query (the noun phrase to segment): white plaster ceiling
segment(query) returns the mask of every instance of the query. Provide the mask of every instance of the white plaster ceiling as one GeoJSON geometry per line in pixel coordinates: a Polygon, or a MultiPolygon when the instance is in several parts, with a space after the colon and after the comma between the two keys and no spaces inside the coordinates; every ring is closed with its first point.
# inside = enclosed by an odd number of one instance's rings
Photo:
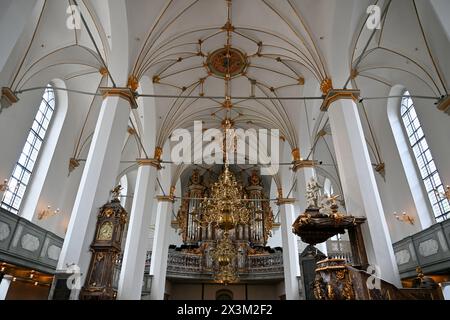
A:
{"type": "MultiPolygon", "coordinates": [[[[388,0],[233,0],[231,18],[236,31],[232,34],[232,45],[249,55],[250,67],[246,75],[232,79],[231,96],[249,96],[251,86],[248,78],[257,80],[255,95],[272,97],[305,96],[321,95],[318,89],[321,80],[326,76],[332,77],[336,87],[343,86],[341,79],[348,79],[351,63],[357,61],[372,32],[365,27],[366,11],[368,4],[386,5],[388,0]],[[298,84],[297,77],[305,78],[305,85],[298,84]],[[258,50],[258,43],[262,43],[260,56],[254,55],[258,50]]],[[[105,0],[78,0],[102,55],[109,67],[111,51],[129,51],[129,60],[122,63],[130,65],[130,74],[136,74],[139,78],[159,76],[161,81],[155,84],[155,94],[199,95],[200,89],[195,83],[205,77],[204,95],[224,96],[224,80],[209,75],[203,66],[206,57],[197,56],[200,39],[204,40],[201,52],[205,55],[225,45],[227,33],[220,30],[227,20],[226,0],[127,0],[123,16],[127,18],[128,39],[117,47],[117,42],[111,47],[113,21],[110,12],[111,1],[105,0]]],[[[374,85],[388,86],[418,78],[423,79],[423,94],[441,94],[443,90],[438,74],[429,55],[427,45],[421,34],[413,2],[392,0],[384,25],[369,45],[369,51],[380,45],[401,55],[378,49],[362,60],[358,68],[361,72],[352,84],[361,88],[363,96],[370,96],[374,85]]],[[[15,71],[11,73],[11,79],[17,74],[13,89],[27,88],[32,79],[38,78],[45,71],[54,68],[76,88],[76,81],[84,82],[84,76],[99,72],[101,62],[84,28],[76,32],[66,28],[67,6],[73,1],[47,0],[41,12],[42,17],[31,40],[25,37],[22,42],[31,44],[22,46],[22,51],[14,59],[15,71]],[[27,49],[24,62],[19,62],[27,49]]],[[[236,119],[236,127],[255,127],[278,128],[292,148],[299,145],[301,126],[305,126],[306,113],[300,111],[301,101],[234,101],[234,107],[228,116],[236,119]]],[[[205,126],[218,127],[226,112],[220,106],[224,99],[206,100],[156,99],[157,127],[160,141],[165,141],[175,128],[192,126],[193,120],[205,120],[205,126]]],[[[448,40],[445,44],[429,23],[435,18],[428,0],[417,0],[416,4],[431,51],[436,55],[435,61],[438,66],[447,64],[442,54],[448,51],[448,40]]],[[[308,103],[310,128],[321,129],[314,121],[323,119],[316,114],[319,103],[308,103]]],[[[95,80],[90,91],[97,91],[95,80]]],[[[2,1],[1,6],[7,6],[9,1],[2,1]]]]}

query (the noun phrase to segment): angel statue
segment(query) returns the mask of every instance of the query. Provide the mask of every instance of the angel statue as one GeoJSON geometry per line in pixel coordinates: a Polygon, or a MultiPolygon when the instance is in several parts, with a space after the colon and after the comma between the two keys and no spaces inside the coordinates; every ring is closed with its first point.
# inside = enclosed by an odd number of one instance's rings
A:
{"type": "Polygon", "coordinates": [[[319,204],[319,200],[321,196],[321,191],[320,193],[321,187],[313,176],[307,184],[306,192],[306,196],[307,204],[308,208],[318,208],[319,204]]]}
{"type": "Polygon", "coordinates": [[[326,195],[321,196],[320,204],[320,208],[319,212],[324,215],[331,216],[336,213],[339,206],[337,204],[337,199],[340,197],[337,195],[330,196],[326,195]]]}
{"type": "Polygon", "coordinates": [[[111,191],[112,199],[115,200],[119,199],[121,195],[122,187],[120,184],[117,186],[112,190],[111,191]]]}
{"type": "Polygon", "coordinates": [[[330,201],[330,199],[327,195],[323,195],[321,198],[320,203],[320,208],[319,212],[322,214],[329,216],[331,216],[332,212],[331,205],[332,207],[332,201],[330,201]]]}

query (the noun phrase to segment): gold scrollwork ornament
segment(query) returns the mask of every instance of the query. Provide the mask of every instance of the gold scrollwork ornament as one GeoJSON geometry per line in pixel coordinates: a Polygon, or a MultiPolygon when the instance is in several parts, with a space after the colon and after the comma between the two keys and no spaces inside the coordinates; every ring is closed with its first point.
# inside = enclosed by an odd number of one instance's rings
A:
{"type": "Polygon", "coordinates": [[[349,276],[348,274],[344,285],[342,294],[345,300],[354,300],[355,298],[353,287],[350,274],[349,276]]]}

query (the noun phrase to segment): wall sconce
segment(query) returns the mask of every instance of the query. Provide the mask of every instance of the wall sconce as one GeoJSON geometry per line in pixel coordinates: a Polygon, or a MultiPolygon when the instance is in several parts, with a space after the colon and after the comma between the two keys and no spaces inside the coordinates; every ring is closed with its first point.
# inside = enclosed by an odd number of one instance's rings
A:
{"type": "Polygon", "coordinates": [[[444,193],[441,193],[441,195],[442,197],[448,199],[446,200],[450,201],[450,185],[447,185],[444,193]]]}
{"type": "Polygon", "coordinates": [[[51,206],[49,204],[46,209],[42,210],[38,215],[38,220],[46,219],[52,216],[56,215],[60,213],[60,209],[58,208],[52,212],[51,210],[51,206]]]}
{"type": "Polygon", "coordinates": [[[396,219],[403,222],[407,222],[411,224],[412,225],[414,225],[415,221],[415,219],[414,217],[409,215],[404,212],[400,215],[395,212],[394,211],[394,215],[396,219]]]}
{"type": "Polygon", "coordinates": [[[3,184],[0,184],[0,192],[4,192],[8,190],[8,181],[9,183],[8,179],[5,179],[3,182],[3,184]]]}
{"type": "Polygon", "coordinates": [[[450,185],[447,185],[444,191],[445,192],[440,192],[436,189],[434,189],[435,194],[440,198],[443,199],[448,199],[446,200],[450,201],[450,185]]]}

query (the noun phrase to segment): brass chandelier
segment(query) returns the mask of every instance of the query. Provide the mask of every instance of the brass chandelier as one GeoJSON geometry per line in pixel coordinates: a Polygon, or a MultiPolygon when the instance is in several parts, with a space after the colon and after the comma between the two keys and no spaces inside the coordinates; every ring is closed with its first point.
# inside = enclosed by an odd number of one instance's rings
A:
{"type": "Polygon", "coordinates": [[[201,224],[204,226],[212,224],[214,226],[222,230],[226,233],[230,230],[234,229],[237,225],[242,224],[244,225],[250,223],[251,209],[251,203],[247,198],[241,185],[237,182],[235,177],[229,169],[227,162],[224,169],[217,182],[215,182],[211,188],[211,192],[210,197],[203,200],[200,206],[202,217],[201,224]]]}
{"type": "Polygon", "coordinates": [[[215,275],[215,281],[222,284],[227,285],[238,281],[238,276],[235,269],[234,265],[235,259],[237,255],[237,251],[232,241],[229,237],[228,232],[224,232],[224,239],[219,240],[212,254],[213,259],[218,263],[219,268],[215,275]]]}
{"type": "Polygon", "coordinates": [[[238,281],[238,275],[235,266],[237,251],[235,246],[229,235],[229,231],[234,229],[238,225],[245,225],[250,223],[251,212],[252,208],[252,202],[248,200],[242,187],[237,181],[234,175],[229,169],[228,163],[226,162],[223,171],[218,180],[212,185],[210,197],[204,199],[200,205],[201,219],[200,223],[204,226],[212,225],[223,231],[223,238],[217,242],[216,246],[212,254],[214,261],[216,261],[218,268],[215,273],[215,281],[225,285],[238,281]]]}

